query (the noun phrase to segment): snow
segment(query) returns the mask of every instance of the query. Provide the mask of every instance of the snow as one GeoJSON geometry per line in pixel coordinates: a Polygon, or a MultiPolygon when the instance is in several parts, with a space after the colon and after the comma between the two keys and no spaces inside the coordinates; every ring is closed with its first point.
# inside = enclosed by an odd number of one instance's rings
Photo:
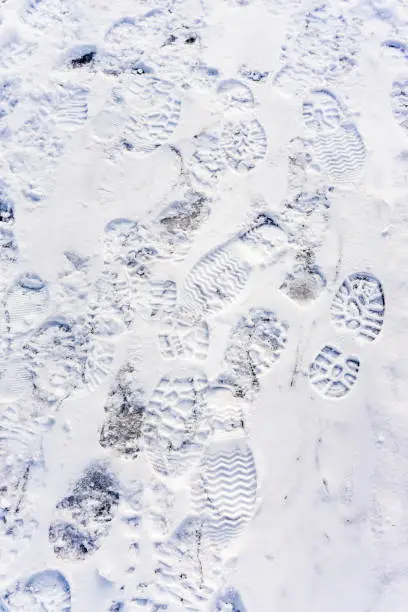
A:
{"type": "Polygon", "coordinates": [[[408,422],[406,417],[407,241],[408,14],[403,0],[156,0],[68,3],[63,0],[2,0],[0,11],[0,546],[0,610],[30,612],[208,611],[256,612],[406,612],[408,592],[407,520],[408,422]]]}

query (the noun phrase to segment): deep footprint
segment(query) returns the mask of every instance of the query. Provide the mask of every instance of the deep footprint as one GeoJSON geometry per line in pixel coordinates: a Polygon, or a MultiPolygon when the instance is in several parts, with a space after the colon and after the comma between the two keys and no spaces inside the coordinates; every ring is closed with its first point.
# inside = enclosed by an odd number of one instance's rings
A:
{"type": "Polygon", "coordinates": [[[110,473],[105,465],[96,463],[90,465],[79,479],[73,486],[71,492],[56,505],[55,519],[49,526],[49,540],[57,557],[64,559],[77,560],[83,560],[98,550],[109,532],[119,504],[119,488],[115,477],[110,473]]]}

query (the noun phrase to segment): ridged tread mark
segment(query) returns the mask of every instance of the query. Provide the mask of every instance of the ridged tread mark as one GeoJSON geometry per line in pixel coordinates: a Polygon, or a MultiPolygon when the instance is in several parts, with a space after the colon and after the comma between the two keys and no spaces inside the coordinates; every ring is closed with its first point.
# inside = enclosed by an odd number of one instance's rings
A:
{"type": "Polygon", "coordinates": [[[189,470],[201,453],[204,444],[209,434],[209,427],[206,400],[207,379],[203,373],[193,372],[182,372],[178,375],[169,375],[162,377],[147,406],[142,431],[147,455],[154,469],[163,476],[176,477],[189,470]]]}
{"type": "Polygon", "coordinates": [[[356,382],[360,366],[360,359],[356,356],[349,356],[345,355],[338,349],[329,345],[325,345],[312,362],[309,369],[309,379],[313,388],[325,398],[334,399],[340,399],[346,396],[350,391],[356,382]]]}
{"type": "Polygon", "coordinates": [[[199,260],[187,275],[183,289],[182,304],[195,311],[205,314],[214,314],[226,307],[229,303],[233,302],[247,284],[251,271],[251,266],[244,261],[240,261],[229,254],[227,249],[218,247],[199,260]]]}
{"type": "Polygon", "coordinates": [[[351,274],[344,279],[333,298],[330,311],[332,321],[335,326],[342,330],[354,333],[358,339],[369,342],[374,341],[382,330],[385,313],[385,303],[384,292],[380,281],[372,274],[365,272],[357,272],[351,274]]]}
{"type": "Polygon", "coordinates": [[[195,512],[205,520],[206,532],[216,546],[225,546],[241,535],[252,518],[257,498],[257,475],[254,457],[251,449],[245,441],[232,439],[227,442],[209,446],[200,463],[193,487],[192,494],[192,503],[195,512]]]}
{"type": "Polygon", "coordinates": [[[256,119],[250,119],[244,120],[240,120],[228,121],[224,124],[220,139],[220,145],[229,166],[234,170],[241,173],[245,173],[254,169],[260,161],[264,159],[267,153],[267,137],[264,129],[260,122],[256,119]]]}
{"type": "Polygon", "coordinates": [[[251,391],[259,390],[259,378],[265,374],[280,358],[281,354],[285,347],[287,340],[288,325],[278,319],[275,313],[266,309],[258,308],[251,308],[246,316],[242,316],[230,334],[224,356],[223,373],[217,379],[223,384],[232,385],[235,390],[235,394],[242,396],[251,391]]]}
{"type": "Polygon", "coordinates": [[[216,591],[219,583],[222,564],[221,559],[204,535],[202,520],[190,517],[181,523],[165,543],[156,546],[158,561],[155,571],[157,589],[166,603],[174,602],[182,605],[184,609],[191,611],[199,611],[216,591]]]}

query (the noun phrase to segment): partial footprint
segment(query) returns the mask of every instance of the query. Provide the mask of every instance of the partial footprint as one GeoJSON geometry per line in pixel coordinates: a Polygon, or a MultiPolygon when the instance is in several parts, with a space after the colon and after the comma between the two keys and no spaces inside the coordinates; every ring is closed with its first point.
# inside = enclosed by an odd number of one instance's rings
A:
{"type": "Polygon", "coordinates": [[[8,572],[11,565],[18,560],[30,545],[34,534],[38,526],[36,518],[37,498],[41,491],[44,466],[42,450],[39,434],[39,429],[35,422],[35,408],[26,400],[12,403],[2,410],[2,415],[0,419],[0,437],[1,441],[0,452],[0,514],[1,518],[0,531],[0,573],[8,572]]]}
{"type": "Polygon", "coordinates": [[[175,492],[164,483],[158,480],[152,479],[145,493],[145,498],[144,502],[146,506],[145,515],[145,519],[147,524],[147,528],[150,536],[155,542],[162,541],[169,536],[175,525],[176,512],[175,507],[176,497],[175,492]]]}
{"type": "Polygon", "coordinates": [[[117,151],[132,151],[141,155],[146,155],[151,153],[170,139],[178,126],[180,119],[182,101],[175,84],[147,74],[139,74],[135,72],[124,74],[117,78],[117,83],[112,91],[112,99],[101,112],[101,121],[96,117],[92,127],[95,138],[112,139],[117,142],[114,146],[117,151]],[[112,132],[104,125],[108,113],[119,129],[112,132]]]}
{"type": "Polygon", "coordinates": [[[188,518],[182,522],[165,543],[156,546],[158,561],[155,571],[157,592],[162,603],[168,605],[177,604],[185,610],[197,612],[202,609],[218,588],[222,566],[221,560],[203,531],[203,520],[195,518],[188,518]]]}
{"type": "Polygon", "coordinates": [[[141,223],[125,218],[111,220],[104,229],[104,266],[97,287],[98,297],[106,307],[120,318],[126,326],[131,326],[140,301],[143,310],[143,300],[148,299],[152,291],[149,284],[152,274],[152,269],[158,257],[158,254],[153,237],[147,228],[141,223]]]}
{"type": "Polygon", "coordinates": [[[162,377],[147,407],[142,429],[145,446],[148,457],[154,470],[163,476],[177,477],[186,472],[194,465],[201,453],[209,433],[209,426],[206,401],[207,380],[205,375],[198,371],[186,371],[176,375],[169,375],[162,377]]]}
{"type": "Polygon", "coordinates": [[[189,190],[187,190],[182,199],[177,200],[172,202],[162,209],[152,225],[152,230],[157,237],[157,239],[160,244],[160,250],[163,255],[168,257],[173,261],[180,261],[184,259],[188,252],[194,240],[195,236],[201,227],[208,218],[210,213],[210,209],[208,198],[203,194],[189,190]]]}
{"type": "Polygon", "coordinates": [[[102,447],[113,449],[122,455],[133,459],[137,458],[142,448],[142,427],[146,406],[145,392],[141,383],[138,379],[136,364],[130,359],[120,369],[109,392],[105,407],[106,418],[101,430],[99,440],[102,447]]]}
{"type": "Polygon", "coordinates": [[[371,342],[376,339],[383,327],[385,311],[385,301],[383,289],[379,280],[370,273],[358,272],[349,275],[340,286],[333,299],[331,307],[331,317],[335,326],[342,330],[352,332],[359,340],[371,342]]]}
{"type": "Polygon", "coordinates": [[[313,147],[320,170],[333,184],[351,188],[359,182],[364,168],[366,154],[363,140],[354,123],[348,121],[337,99],[329,90],[312,90],[303,104],[303,115],[306,126],[313,134],[313,147]]]}
{"type": "Polygon", "coordinates": [[[195,264],[186,277],[180,300],[180,304],[196,316],[212,316],[227,308],[230,304],[236,301],[248,284],[252,271],[257,267],[273,262],[277,256],[281,255],[287,243],[287,237],[283,229],[273,217],[261,214],[250,229],[239,234],[227,242],[214,249],[204,256],[195,264]]]}
{"type": "Polygon", "coordinates": [[[4,70],[10,70],[11,67],[14,70],[19,70],[26,61],[31,58],[31,57],[39,45],[35,42],[21,37],[18,31],[14,29],[9,28],[3,30],[0,36],[0,67],[4,70]]]}
{"type": "Polygon", "coordinates": [[[229,167],[238,172],[245,173],[253,170],[266,155],[267,151],[267,139],[265,131],[260,122],[256,119],[250,119],[244,120],[227,121],[224,125],[220,139],[220,145],[229,167]]]}
{"type": "Polygon", "coordinates": [[[119,488],[116,479],[103,463],[95,463],[88,466],[84,473],[74,484],[69,494],[57,503],[54,520],[49,527],[49,540],[57,557],[73,560],[82,560],[98,550],[111,529],[111,523],[115,516],[119,505],[119,488]]]}
{"type": "Polygon", "coordinates": [[[189,168],[192,178],[198,187],[214,187],[229,168],[244,175],[254,169],[265,158],[267,151],[267,138],[264,128],[258,120],[251,117],[228,120],[210,130],[205,130],[194,137],[194,149],[189,168]]]}
{"type": "Polygon", "coordinates": [[[62,0],[24,0],[21,16],[25,23],[43,34],[45,32],[50,35],[63,34],[64,37],[70,33],[74,27],[78,25],[81,19],[83,20],[84,16],[78,5],[67,4],[62,0]]]}
{"type": "Polygon", "coordinates": [[[15,612],[19,611],[34,612],[71,612],[71,593],[70,586],[66,578],[58,571],[49,569],[33,574],[27,581],[20,581],[11,589],[6,592],[0,600],[0,607],[3,612],[15,612]]]}
{"type": "Polygon", "coordinates": [[[394,117],[399,125],[404,129],[408,129],[408,80],[399,80],[393,82],[392,86],[391,97],[391,106],[394,117]]]}
{"type": "Polygon", "coordinates": [[[295,265],[292,271],[286,277],[280,289],[284,293],[293,301],[300,306],[307,306],[316,300],[321,294],[325,288],[327,283],[325,276],[320,268],[314,263],[309,261],[309,257],[306,258],[302,257],[295,265]]]}
{"type": "Polygon", "coordinates": [[[14,232],[8,228],[0,227],[0,274],[1,272],[0,281],[0,291],[4,291],[14,275],[16,271],[16,265],[20,258],[20,254],[14,232]]]}
{"type": "MultiPolygon", "coordinates": [[[[329,227],[330,213],[330,209],[331,203],[325,190],[310,190],[302,189],[283,202],[283,207],[280,216],[295,242],[300,250],[304,251],[318,248],[323,244],[329,227]]],[[[310,184],[308,179],[305,184],[310,184]]]]}
{"type": "Polygon", "coordinates": [[[89,92],[87,88],[67,83],[59,83],[56,88],[54,106],[55,110],[52,117],[58,129],[67,132],[71,132],[83,127],[88,118],[88,100],[89,92]]]}
{"type": "Polygon", "coordinates": [[[220,82],[217,89],[217,93],[224,107],[224,111],[234,109],[242,111],[248,111],[253,109],[255,105],[255,100],[252,91],[248,85],[236,79],[228,79],[220,82]]]}
{"type": "Polygon", "coordinates": [[[287,340],[288,325],[277,318],[274,312],[259,308],[251,308],[247,316],[241,318],[230,333],[222,367],[224,372],[217,378],[221,384],[231,386],[235,395],[243,397],[260,389],[260,379],[280,358],[281,354],[285,347],[287,340]]]}
{"type": "Polygon", "coordinates": [[[327,4],[318,5],[307,11],[301,9],[296,16],[291,18],[290,25],[282,50],[281,59],[283,65],[275,77],[275,83],[282,87],[298,90],[303,88],[310,87],[310,83],[335,82],[347,77],[357,67],[361,43],[361,21],[351,12],[337,10],[337,5],[327,4]]]}
{"type": "Polygon", "coordinates": [[[324,397],[333,399],[345,397],[350,391],[356,382],[360,366],[360,361],[358,357],[345,355],[338,349],[332,346],[325,345],[315,358],[311,364],[309,370],[309,379],[313,388],[324,397]]]}
{"type": "Polygon", "coordinates": [[[160,353],[163,359],[168,360],[178,359],[204,361],[207,357],[209,345],[209,338],[210,334],[208,325],[205,320],[194,317],[190,311],[183,308],[177,308],[165,321],[158,335],[160,353]]]}
{"type": "Polygon", "coordinates": [[[83,324],[69,321],[62,318],[52,318],[44,322],[26,342],[23,347],[23,354],[27,360],[28,368],[32,376],[34,390],[36,397],[47,402],[58,402],[72,396],[76,392],[90,393],[98,386],[109,373],[113,359],[113,345],[96,336],[83,324]]]}
{"type": "Polygon", "coordinates": [[[32,273],[25,273],[18,277],[10,287],[5,297],[5,307],[6,317],[9,329],[12,334],[23,333],[32,329],[42,321],[45,317],[48,309],[49,301],[49,291],[46,283],[39,275],[32,273]]]}
{"type": "Polygon", "coordinates": [[[219,593],[218,593],[211,612],[247,612],[247,609],[244,605],[240,595],[236,588],[231,587],[224,589],[219,593]]]}
{"type": "Polygon", "coordinates": [[[192,483],[192,501],[194,512],[204,520],[206,533],[215,548],[221,552],[236,542],[244,532],[253,516],[257,497],[257,471],[252,451],[245,439],[233,432],[218,440],[214,439],[207,448],[192,483]]]}
{"type": "Polygon", "coordinates": [[[13,226],[15,219],[15,198],[12,196],[10,186],[4,181],[0,180],[0,223],[6,225],[13,226]]]}

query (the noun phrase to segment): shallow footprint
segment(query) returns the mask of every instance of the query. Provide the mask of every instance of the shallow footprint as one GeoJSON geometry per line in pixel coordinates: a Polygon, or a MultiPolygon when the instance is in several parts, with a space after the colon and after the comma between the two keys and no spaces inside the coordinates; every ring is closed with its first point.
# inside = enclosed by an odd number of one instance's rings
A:
{"type": "Polygon", "coordinates": [[[220,140],[220,145],[229,166],[234,170],[241,173],[246,173],[254,169],[260,161],[265,158],[267,151],[267,139],[265,131],[259,120],[254,119],[229,121],[225,123],[220,140]]]}
{"type": "Polygon", "coordinates": [[[159,597],[172,609],[171,603],[175,602],[185,610],[194,611],[205,609],[205,605],[218,589],[222,564],[221,558],[217,554],[203,531],[203,520],[195,517],[188,517],[174,531],[167,541],[156,546],[158,561],[155,570],[156,586],[159,597]]]}
{"type": "Polygon", "coordinates": [[[339,350],[332,346],[326,345],[321,350],[310,365],[309,372],[309,379],[313,388],[324,397],[333,399],[342,398],[348,394],[356,382],[360,366],[360,361],[358,357],[354,356],[346,356],[339,350]]]}
{"type": "Polygon", "coordinates": [[[116,479],[103,463],[95,463],[88,466],[84,473],[73,485],[69,494],[57,503],[56,507],[55,518],[49,527],[49,540],[57,557],[64,559],[77,560],[85,559],[99,549],[110,530],[112,521],[116,514],[119,503],[119,488],[116,479]]]}
{"type": "Polygon", "coordinates": [[[391,106],[393,115],[398,124],[404,129],[408,130],[408,80],[393,81],[391,95],[391,106]]]}
{"type": "Polygon", "coordinates": [[[307,98],[303,103],[303,116],[306,127],[313,133],[313,147],[319,167],[323,174],[336,185],[351,188],[358,183],[363,172],[366,155],[364,142],[355,124],[348,120],[345,112],[334,94],[327,90],[312,90],[307,98]]]}
{"type": "Polygon", "coordinates": [[[379,280],[370,273],[358,272],[347,276],[334,296],[331,306],[331,318],[334,325],[342,330],[351,332],[360,340],[370,342],[375,340],[382,330],[385,313],[385,301],[383,289],[379,280]]]}
{"type": "Polygon", "coordinates": [[[223,367],[224,371],[218,378],[219,383],[233,387],[235,395],[242,397],[253,391],[258,391],[260,387],[259,378],[265,374],[280,358],[281,354],[285,347],[287,340],[288,325],[278,319],[274,312],[260,308],[251,308],[247,316],[242,317],[231,331],[224,357],[223,367]]]}
{"type": "Polygon", "coordinates": [[[45,570],[32,575],[26,582],[18,582],[16,586],[11,590],[7,591],[0,600],[0,610],[3,612],[16,612],[20,610],[28,612],[71,612],[71,592],[69,583],[62,573],[56,570],[45,570]]]}
{"type": "Polygon", "coordinates": [[[243,604],[241,597],[238,591],[234,588],[230,587],[217,594],[216,600],[212,609],[212,612],[247,612],[247,608],[243,604]]]}
{"type": "Polygon", "coordinates": [[[179,359],[203,361],[207,358],[210,334],[208,325],[205,320],[194,317],[191,312],[183,308],[179,308],[165,321],[165,325],[160,331],[158,335],[160,353],[163,359],[168,360],[179,359]]]}
{"type": "Polygon", "coordinates": [[[180,374],[163,376],[157,386],[147,407],[142,430],[147,455],[155,471],[164,476],[177,477],[189,470],[201,453],[209,433],[209,427],[206,398],[207,380],[206,375],[198,371],[181,371],[180,374]]]}
{"type": "Polygon", "coordinates": [[[47,284],[37,274],[25,273],[17,278],[9,289],[5,298],[5,307],[8,326],[11,333],[23,333],[33,328],[45,318],[49,302],[49,293],[47,284]]]}

